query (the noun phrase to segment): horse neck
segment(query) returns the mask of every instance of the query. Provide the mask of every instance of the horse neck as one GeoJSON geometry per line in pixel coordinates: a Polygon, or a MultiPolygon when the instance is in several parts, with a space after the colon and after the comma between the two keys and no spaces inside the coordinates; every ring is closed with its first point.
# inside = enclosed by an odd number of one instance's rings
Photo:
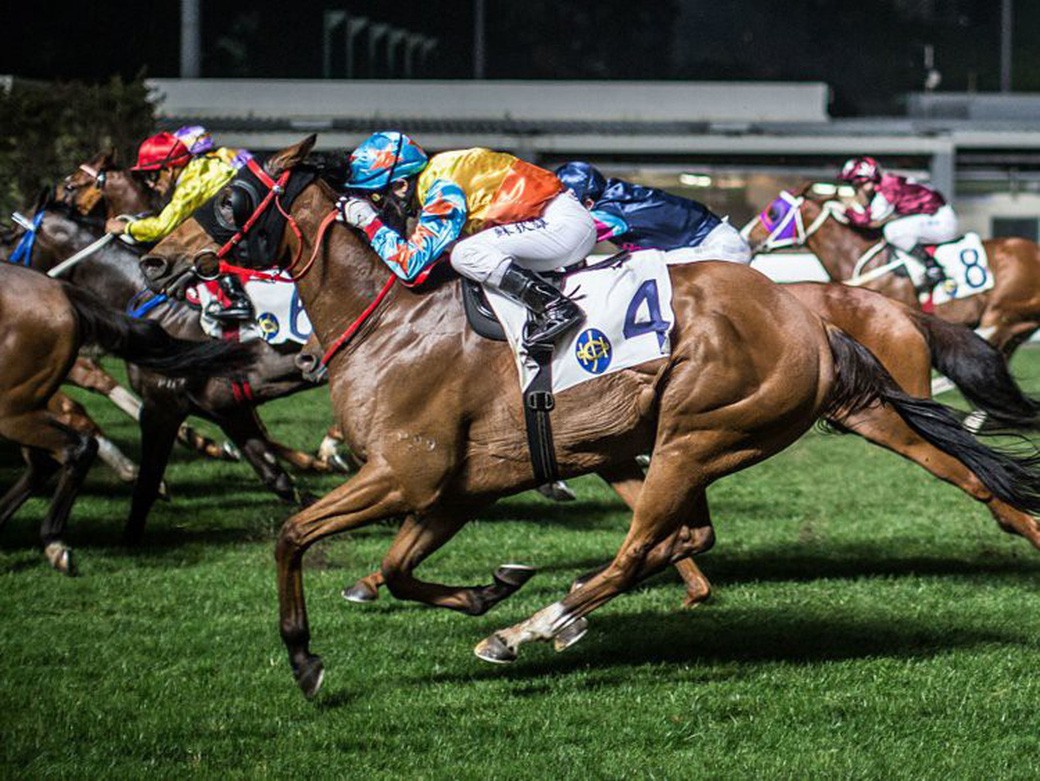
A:
{"type": "MultiPolygon", "coordinates": [[[[805,245],[818,259],[832,280],[841,281],[851,278],[857,261],[874,243],[851,228],[840,223],[833,219],[828,219],[807,239],[805,245]]],[[[817,215],[802,215],[807,225],[811,224],[817,215]]]]}
{"type": "MultiPolygon", "coordinates": [[[[65,279],[92,292],[106,302],[121,308],[147,286],[134,254],[117,243],[102,248],[63,275],[65,279]]],[[[95,233],[82,225],[59,215],[50,214],[41,224],[41,237],[45,238],[48,252],[34,251],[32,268],[45,273],[101,237],[101,232],[95,233]],[[63,235],[49,235],[52,227],[65,228],[63,235]],[[52,220],[64,222],[50,224],[52,220]]]]}
{"type": "Polygon", "coordinates": [[[157,201],[151,192],[146,190],[126,173],[121,171],[110,171],[108,177],[104,191],[106,213],[109,218],[124,215],[132,215],[157,211],[157,201]]]}

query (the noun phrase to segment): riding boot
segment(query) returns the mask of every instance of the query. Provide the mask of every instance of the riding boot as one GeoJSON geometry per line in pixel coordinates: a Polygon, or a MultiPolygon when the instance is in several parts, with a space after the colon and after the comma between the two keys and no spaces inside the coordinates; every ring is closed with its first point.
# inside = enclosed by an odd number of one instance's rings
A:
{"type": "Polygon", "coordinates": [[[222,306],[218,300],[211,301],[206,310],[206,314],[219,321],[248,321],[253,319],[254,313],[252,304],[239,277],[234,274],[226,274],[219,277],[218,283],[222,291],[227,297],[229,301],[228,306],[222,306]]]}
{"type": "Polygon", "coordinates": [[[924,275],[923,292],[929,292],[938,285],[946,280],[946,275],[944,270],[931,254],[926,251],[923,245],[917,244],[909,253],[923,264],[924,268],[924,275]]]}
{"type": "Polygon", "coordinates": [[[585,314],[581,308],[554,286],[531,271],[510,262],[498,287],[504,294],[524,305],[533,315],[526,326],[523,342],[524,347],[529,349],[533,346],[551,346],[560,335],[584,322],[585,314]]]}

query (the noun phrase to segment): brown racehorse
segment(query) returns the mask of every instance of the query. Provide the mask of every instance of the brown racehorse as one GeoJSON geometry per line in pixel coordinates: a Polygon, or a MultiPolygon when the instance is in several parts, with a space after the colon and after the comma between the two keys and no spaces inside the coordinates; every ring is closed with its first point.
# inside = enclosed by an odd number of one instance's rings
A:
{"type": "MultiPolygon", "coordinates": [[[[708,262],[670,268],[674,316],[671,356],[600,377],[557,394],[554,414],[555,451],[563,477],[595,472],[631,489],[634,512],[629,532],[614,559],[569,594],[518,625],[495,633],[477,646],[478,657],[493,662],[512,662],[523,642],[558,639],[587,614],[650,575],[710,547],[714,537],[704,490],[716,479],[761,461],[792,443],[821,416],[837,416],[852,423],[882,402],[932,445],[968,464],[980,482],[979,494],[1026,512],[1040,508],[1038,461],[1002,455],[977,442],[941,404],[904,395],[870,352],[756,271],[736,264],[708,262]],[[653,456],[644,482],[634,457],[652,450],[653,456]]],[[[513,356],[508,348],[479,338],[466,324],[457,280],[420,292],[395,287],[329,363],[330,391],[349,446],[365,463],[355,476],[283,525],[276,547],[281,631],[298,685],[310,697],[321,687],[324,664],[311,652],[302,578],[302,555],[319,539],[373,522],[403,517],[403,523],[382,564],[383,577],[394,596],[470,613],[482,613],[516,589],[507,582],[481,587],[448,586],[417,580],[413,571],[483,508],[502,496],[534,487],[537,481],[528,456],[513,356]]],[[[311,258],[298,271],[298,287],[321,343],[331,344],[375,302],[390,273],[357,232],[338,228],[317,244],[318,226],[333,210],[337,193],[318,179],[286,205],[302,235],[299,246],[288,230],[283,233],[283,264],[290,255],[311,258]]],[[[174,284],[195,267],[212,274],[218,245],[190,218],[141,262],[156,285],[174,284]]],[[[271,177],[293,172],[314,143],[314,136],[271,157],[264,166],[271,177]]],[[[230,204],[220,195],[208,204],[234,225],[230,204]]]]}
{"type": "Polygon", "coordinates": [[[82,346],[96,345],[137,364],[171,376],[205,376],[239,370],[248,354],[240,347],[217,342],[188,342],[172,338],[155,323],[134,320],[109,308],[87,292],[15,265],[0,264],[0,325],[4,337],[0,341],[0,437],[22,445],[27,465],[26,472],[0,501],[0,527],[33,493],[39,491],[56,472],[59,476],[57,488],[40,530],[46,557],[57,570],[73,574],[72,552],[61,539],[72,504],[97,451],[97,442],[87,431],[68,425],[53,398],[82,346]]]}
{"type": "MultiPolygon", "coordinates": [[[[1040,327],[1040,247],[1034,242],[1020,238],[1004,238],[983,241],[995,286],[984,293],[938,305],[934,313],[945,320],[972,327],[1009,357],[1016,347],[1040,327]]],[[[809,185],[797,193],[781,195],[743,229],[754,252],[768,251],[772,243],[767,225],[776,225],[784,219],[788,211],[797,209],[800,214],[800,235],[794,236],[796,246],[803,245],[815,254],[833,281],[845,281],[852,278],[859,259],[883,238],[878,231],[861,231],[851,227],[843,217],[843,207],[840,202],[812,197],[809,185]]],[[[863,285],[914,307],[920,306],[914,287],[908,277],[887,272],[863,285]]],[[[889,254],[883,250],[862,267],[859,275],[864,276],[883,263],[889,254]]]]}
{"type": "MultiPolygon", "coordinates": [[[[930,396],[930,369],[936,363],[969,400],[1007,428],[1035,426],[1038,403],[1024,395],[1012,379],[1002,354],[968,328],[944,322],[872,291],[837,284],[799,283],[784,286],[803,304],[871,350],[905,392],[918,397],[930,396]]],[[[1003,503],[990,501],[990,495],[967,465],[935,448],[914,432],[900,417],[877,407],[853,419],[837,419],[832,422],[914,462],[938,478],[957,487],[976,500],[985,504],[1002,530],[1025,537],[1035,547],[1040,549],[1040,525],[1034,518],[1003,503]]],[[[686,587],[684,606],[692,607],[710,598],[710,582],[690,558],[677,565],[686,587]]],[[[353,602],[368,602],[376,599],[383,580],[380,572],[375,572],[344,589],[344,597],[353,602]]]]}

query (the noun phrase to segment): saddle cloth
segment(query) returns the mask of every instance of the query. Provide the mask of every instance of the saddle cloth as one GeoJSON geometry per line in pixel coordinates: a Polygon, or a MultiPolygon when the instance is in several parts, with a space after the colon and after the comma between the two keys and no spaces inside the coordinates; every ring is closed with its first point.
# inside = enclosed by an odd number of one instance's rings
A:
{"type": "MultiPolygon", "coordinates": [[[[273,345],[288,343],[304,344],[312,333],[312,326],[300,300],[295,286],[286,276],[284,281],[251,278],[244,282],[245,289],[254,306],[255,318],[253,322],[238,324],[238,342],[262,339],[273,345]]],[[[189,289],[187,296],[189,302],[201,306],[200,322],[205,332],[216,338],[224,338],[224,324],[206,315],[206,307],[218,294],[216,284],[203,282],[189,289]]]]}
{"type": "MultiPolygon", "coordinates": [[[[597,377],[670,355],[670,331],[675,320],[671,306],[672,288],[663,252],[654,249],[634,253],[615,264],[571,273],[565,277],[563,292],[574,299],[586,313],[587,321],[557,341],[552,364],[552,391],[556,393],[597,377]]],[[[521,346],[523,330],[527,317],[527,308],[486,285],[484,291],[488,301],[501,323],[516,358],[521,388],[527,388],[538,368],[521,346]]]]}
{"type": "MultiPolygon", "coordinates": [[[[947,278],[946,282],[936,286],[931,294],[931,301],[934,306],[953,300],[963,299],[991,289],[995,282],[992,272],[989,268],[987,255],[978,234],[971,232],[956,240],[928,248],[945,271],[947,278]]],[[[915,283],[919,281],[918,275],[923,275],[923,266],[914,258],[911,270],[915,283]]]]}

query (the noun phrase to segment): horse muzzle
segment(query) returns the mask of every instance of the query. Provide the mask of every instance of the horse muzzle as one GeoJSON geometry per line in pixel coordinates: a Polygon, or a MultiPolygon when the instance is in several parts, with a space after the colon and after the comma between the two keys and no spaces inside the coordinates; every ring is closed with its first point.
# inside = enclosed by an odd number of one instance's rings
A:
{"type": "Polygon", "coordinates": [[[139,262],[139,266],[145,279],[146,284],[152,292],[175,296],[189,280],[192,268],[186,267],[180,269],[166,257],[155,255],[146,255],[139,262]]]}

